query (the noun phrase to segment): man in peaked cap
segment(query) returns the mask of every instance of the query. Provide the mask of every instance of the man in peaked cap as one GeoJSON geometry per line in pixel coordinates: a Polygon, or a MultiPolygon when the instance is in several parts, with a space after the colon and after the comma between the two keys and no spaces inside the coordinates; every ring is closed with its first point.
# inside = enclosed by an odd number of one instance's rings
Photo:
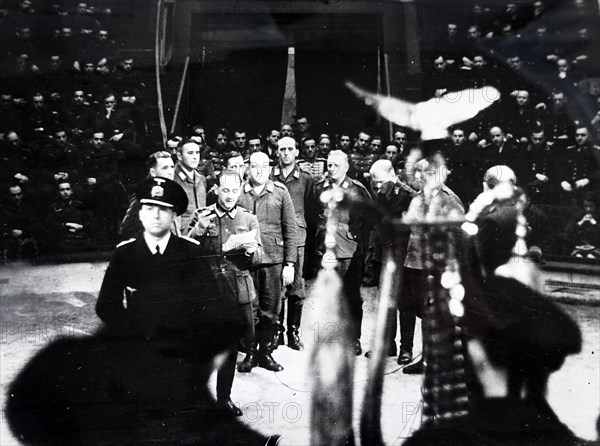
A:
{"type": "Polygon", "coordinates": [[[279,437],[266,437],[225,414],[208,389],[209,378],[222,359],[218,353],[230,351],[241,334],[237,298],[223,291],[205,257],[201,257],[198,244],[172,234],[170,229],[173,218],[187,209],[186,193],[174,181],[158,177],[144,180],[136,190],[141,205],[140,216],[145,231],[140,237],[121,243],[117,248],[106,272],[96,307],[97,313],[105,324],[92,336],[63,338],[48,345],[28,363],[11,384],[11,397],[7,407],[7,418],[13,432],[26,443],[54,445],[73,444],[104,444],[108,440],[117,444],[241,444],[257,446],[276,444],[279,437]]]}

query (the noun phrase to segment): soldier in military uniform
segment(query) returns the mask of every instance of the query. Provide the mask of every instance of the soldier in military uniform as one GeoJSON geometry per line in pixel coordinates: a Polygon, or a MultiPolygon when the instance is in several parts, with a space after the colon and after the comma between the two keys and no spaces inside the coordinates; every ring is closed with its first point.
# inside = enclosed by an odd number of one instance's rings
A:
{"type": "MultiPolygon", "coordinates": [[[[229,340],[224,346],[231,350],[235,344],[235,335],[220,333],[224,324],[233,334],[241,332],[241,322],[234,297],[217,280],[208,262],[202,257],[198,242],[178,237],[172,234],[170,229],[176,214],[181,215],[187,207],[187,197],[182,188],[172,180],[158,177],[144,180],[138,187],[136,195],[142,206],[138,215],[144,226],[144,235],[119,244],[106,272],[96,307],[97,314],[106,323],[108,336],[128,339],[141,349],[140,361],[166,357],[164,365],[176,367],[172,372],[176,377],[179,370],[175,358],[184,357],[184,364],[188,355],[193,356],[207,345],[213,342],[217,344],[229,340]]],[[[169,390],[152,388],[150,384],[161,385],[160,373],[153,374],[153,367],[144,383],[144,395],[162,395],[169,390]]],[[[191,375],[181,379],[193,387],[193,371],[191,375]]],[[[180,396],[187,400],[194,397],[191,389],[180,396]]],[[[224,406],[231,401],[227,400],[219,402],[224,406]]],[[[160,363],[157,368],[166,372],[160,363]]],[[[137,359],[137,354],[129,352],[137,359]]]]}
{"type": "Polygon", "coordinates": [[[92,336],[63,338],[48,345],[28,363],[11,385],[11,398],[7,405],[7,417],[16,436],[28,444],[154,444],[248,444],[256,446],[275,443],[277,438],[269,439],[251,430],[225,413],[209,391],[207,384],[217,362],[215,354],[233,349],[243,327],[239,316],[237,298],[222,287],[196,241],[177,237],[169,232],[175,214],[181,214],[187,207],[186,195],[179,185],[168,179],[152,177],[139,184],[137,196],[141,203],[140,218],[145,226],[143,235],[119,245],[107,269],[96,307],[97,315],[107,324],[92,336]]]}
{"type": "MultiPolygon", "coordinates": [[[[362,352],[360,340],[363,311],[360,289],[363,272],[363,263],[364,253],[363,240],[368,234],[368,225],[365,219],[351,208],[338,209],[335,239],[336,244],[335,251],[337,262],[337,269],[342,277],[346,296],[347,296],[354,325],[355,347],[355,353],[359,356],[362,352]]],[[[349,168],[348,156],[340,150],[333,150],[329,155],[327,162],[328,175],[315,186],[317,197],[326,191],[341,189],[345,195],[354,196],[364,200],[370,200],[370,195],[362,183],[347,176],[349,168]]],[[[319,218],[318,240],[317,245],[321,257],[325,251],[324,240],[326,216],[326,207],[321,207],[319,218]]]]}
{"type": "MultiPolygon", "coordinates": [[[[303,275],[303,268],[305,256],[305,246],[307,230],[307,220],[310,220],[316,209],[316,198],[314,190],[314,180],[310,174],[300,169],[296,161],[298,154],[295,140],[289,137],[285,137],[278,141],[279,159],[279,166],[273,169],[271,178],[285,185],[289,192],[294,206],[296,221],[298,225],[298,253],[294,264],[295,270],[293,283],[288,287],[286,294],[288,298],[287,327],[288,346],[295,350],[303,350],[303,344],[299,335],[299,331],[305,294],[305,287],[303,275]]],[[[284,325],[283,324],[285,301],[283,301],[281,311],[279,315],[279,336],[278,343],[283,344],[284,325]]]]}
{"type": "Polygon", "coordinates": [[[200,145],[192,140],[183,141],[179,145],[177,149],[177,163],[175,167],[175,173],[174,180],[181,185],[188,197],[188,208],[181,217],[182,227],[187,227],[192,213],[198,208],[206,206],[207,179],[198,169],[200,162],[200,145]]]}
{"type": "Polygon", "coordinates": [[[362,183],[363,185],[368,186],[368,173],[371,166],[378,158],[378,154],[370,151],[371,136],[362,130],[358,135],[354,148],[349,156],[350,160],[350,165],[351,175],[362,183]]]}
{"type": "MultiPolygon", "coordinates": [[[[418,193],[399,179],[394,170],[394,166],[390,160],[377,160],[371,168],[370,172],[373,189],[375,194],[373,198],[379,210],[383,213],[384,217],[381,223],[383,229],[377,232],[376,246],[381,252],[386,244],[391,251],[397,265],[403,265],[406,255],[410,229],[404,228],[393,228],[393,220],[401,218],[409,206],[412,198],[418,193]]],[[[400,351],[397,361],[399,365],[408,364],[412,359],[412,354],[415,320],[414,314],[398,310],[398,320],[400,328],[400,351]]],[[[395,314],[390,329],[390,339],[387,356],[396,356],[397,351],[395,341],[397,324],[395,314]]],[[[378,257],[381,266],[382,253],[378,257]]],[[[370,351],[364,355],[370,358],[370,351]]],[[[400,296],[394,296],[397,300],[400,296]]]]}
{"type": "Polygon", "coordinates": [[[565,151],[563,161],[559,163],[562,167],[559,180],[562,188],[565,192],[570,193],[577,190],[596,190],[599,175],[598,170],[598,161],[600,158],[600,147],[591,144],[589,130],[585,127],[578,127],[575,133],[576,144],[567,147],[565,151]]]}
{"type": "MultiPolygon", "coordinates": [[[[217,191],[217,203],[198,209],[193,213],[190,223],[188,236],[199,241],[203,256],[208,257],[215,276],[230,289],[232,294],[236,296],[245,323],[247,356],[239,366],[241,372],[250,371],[256,361],[255,332],[256,313],[253,309],[253,303],[257,298],[249,268],[261,262],[262,253],[260,232],[257,218],[247,210],[237,205],[242,189],[243,182],[238,172],[231,170],[224,170],[220,176],[217,191]],[[240,246],[226,246],[230,235],[247,233],[254,231],[254,239],[240,246]]],[[[233,348],[218,373],[217,384],[217,397],[227,411],[236,416],[242,415],[241,410],[234,405],[230,398],[236,363],[237,351],[233,348]]]]}
{"type": "Polygon", "coordinates": [[[522,157],[523,161],[521,170],[518,175],[531,200],[536,203],[545,203],[554,195],[556,180],[555,173],[556,169],[552,167],[552,162],[557,159],[552,143],[548,142],[543,128],[533,129],[530,135],[530,143],[526,146],[522,157]]]}
{"type": "Polygon", "coordinates": [[[292,284],[294,280],[295,264],[297,260],[298,227],[291,195],[283,184],[269,180],[270,170],[268,155],[263,152],[255,152],[250,157],[249,179],[244,185],[239,204],[254,213],[258,218],[263,246],[263,256],[259,265],[254,272],[254,281],[258,294],[260,347],[258,360],[253,363],[273,371],[280,371],[284,368],[273,359],[272,353],[276,345],[275,337],[284,287],[292,284]]]}
{"type": "Polygon", "coordinates": [[[326,171],[326,159],[318,156],[318,153],[315,139],[311,137],[307,137],[302,142],[302,159],[297,162],[301,170],[307,172],[317,181],[322,179],[326,171]]]}

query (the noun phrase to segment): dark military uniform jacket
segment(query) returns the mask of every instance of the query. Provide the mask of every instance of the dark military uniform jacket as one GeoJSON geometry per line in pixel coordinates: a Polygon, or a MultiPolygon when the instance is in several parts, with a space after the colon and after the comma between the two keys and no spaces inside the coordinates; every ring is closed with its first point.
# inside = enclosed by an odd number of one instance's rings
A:
{"type": "Polygon", "coordinates": [[[192,215],[188,229],[188,236],[199,241],[202,255],[206,258],[218,280],[222,281],[237,298],[240,304],[249,303],[256,298],[255,290],[249,270],[252,266],[260,263],[262,255],[261,238],[258,221],[254,215],[245,209],[238,206],[228,212],[220,208],[216,203],[207,207],[197,209],[192,215]],[[256,229],[255,239],[259,246],[252,256],[247,256],[243,250],[223,251],[223,246],[232,234],[242,234],[256,229]],[[207,210],[212,210],[212,224],[202,233],[198,233],[196,225],[200,214],[207,210]]]}
{"type": "Polygon", "coordinates": [[[325,158],[321,158],[317,157],[313,161],[305,160],[299,160],[297,163],[301,170],[308,172],[317,182],[322,179],[327,169],[327,161],[325,158]]]}
{"type": "Polygon", "coordinates": [[[353,172],[349,173],[359,179],[364,185],[370,168],[373,164],[378,158],[378,154],[371,153],[368,151],[364,153],[355,150],[349,154],[350,166],[353,172]]]}
{"type": "Polygon", "coordinates": [[[252,212],[257,216],[260,228],[263,252],[261,264],[295,263],[297,258],[298,236],[298,227],[296,220],[294,208],[290,194],[283,184],[269,180],[265,185],[261,193],[257,195],[249,181],[244,184],[244,191],[239,200],[238,204],[252,212]]]}
{"type": "Polygon", "coordinates": [[[170,339],[176,342],[187,340],[202,342],[194,337],[210,324],[217,324],[234,320],[238,323],[233,299],[229,300],[217,281],[208,263],[202,256],[197,242],[171,235],[162,255],[155,255],[150,249],[143,236],[119,244],[106,271],[96,306],[96,312],[112,332],[119,336],[142,339],[147,341],[170,339]]]}
{"type": "MultiPolygon", "coordinates": [[[[362,248],[361,244],[368,234],[368,223],[359,213],[350,208],[338,208],[337,213],[337,227],[335,237],[335,254],[338,259],[346,259],[351,258],[357,253],[362,253],[362,248]]],[[[351,194],[362,199],[367,200],[371,199],[370,195],[366,188],[358,181],[346,176],[340,185],[345,194],[351,194]]],[[[325,253],[324,239],[327,214],[327,206],[325,203],[321,208],[319,216],[319,227],[317,237],[317,248],[320,254],[325,253]]],[[[327,176],[315,186],[317,198],[325,191],[333,190],[333,184],[327,176]]]]}
{"type": "Polygon", "coordinates": [[[575,145],[569,146],[565,149],[564,154],[562,158],[562,162],[559,163],[562,167],[560,171],[560,177],[559,181],[566,181],[571,183],[581,179],[588,178],[593,185],[599,178],[600,147],[587,143],[580,146],[575,145]]]}
{"type": "Polygon", "coordinates": [[[184,190],[188,198],[188,207],[185,212],[181,215],[181,219],[182,227],[184,228],[188,226],[192,213],[198,208],[206,206],[207,180],[205,176],[197,171],[193,171],[193,176],[191,179],[178,163],[175,168],[174,179],[184,190]]]}
{"type": "Polygon", "coordinates": [[[298,225],[298,246],[300,247],[305,245],[307,233],[307,221],[313,220],[313,216],[316,211],[316,199],[314,187],[314,181],[310,174],[301,170],[297,164],[287,177],[283,177],[283,172],[279,166],[275,167],[272,172],[272,179],[285,185],[289,192],[294,206],[296,221],[298,225]]]}

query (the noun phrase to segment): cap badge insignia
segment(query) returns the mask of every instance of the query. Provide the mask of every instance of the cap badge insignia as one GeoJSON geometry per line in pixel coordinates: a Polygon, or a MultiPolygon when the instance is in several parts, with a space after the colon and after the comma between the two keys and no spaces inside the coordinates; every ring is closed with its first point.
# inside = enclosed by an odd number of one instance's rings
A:
{"type": "Polygon", "coordinates": [[[164,193],[164,189],[162,186],[156,185],[158,186],[153,186],[151,190],[151,194],[152,198],[159,198],[163,197],[164,193]]]}

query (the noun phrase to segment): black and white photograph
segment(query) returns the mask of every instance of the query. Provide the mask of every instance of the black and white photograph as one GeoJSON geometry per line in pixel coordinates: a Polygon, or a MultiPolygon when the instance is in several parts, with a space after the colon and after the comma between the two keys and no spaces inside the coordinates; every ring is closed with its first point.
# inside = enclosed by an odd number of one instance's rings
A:
{"type": "Polygon", "coordinates": [[[91,0],[0,0],[0,446],[216,445],[283,446],[600,446],[600,0],[91,0]]]}

